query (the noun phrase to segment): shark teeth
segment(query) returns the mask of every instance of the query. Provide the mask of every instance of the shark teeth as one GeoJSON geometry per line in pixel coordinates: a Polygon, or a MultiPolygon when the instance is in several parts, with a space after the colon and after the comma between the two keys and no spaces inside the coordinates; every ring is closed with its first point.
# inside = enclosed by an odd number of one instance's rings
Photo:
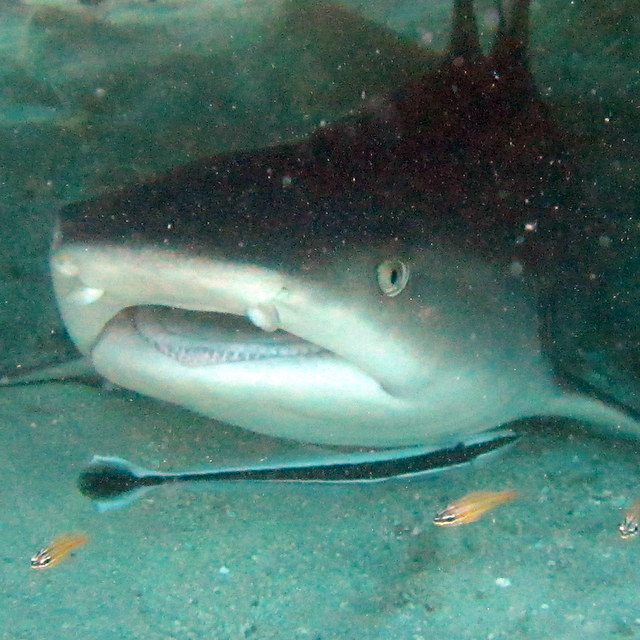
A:
{"type": "Polygon", "coordinates": [[[273,358],[293,358],[309,356],[325,352],[324,348],[282,331],[277,333],[261,331],[257,332],[240,317],[232,319],[222,314],[206,314],[207,323],[203,329],[203,312],[193,312],[193,319],[190,325],[189,312],[180,310],[176,321],[174,310],[157,307],[140,307],[132,311],[132,321],[139,335],[159,352],[186,366],[202,366],[263,360],[273,358]]]}
{"type": "Polygon", "coordinates": [[[247,345],[237,346],[240,348],[220,350],[200,348],[187,348],[183,346],[175,346],[154,341],[154,347],[161,353],[186,366],[209,366],[219,364],[244,362],[261,360],[278,357],[301,357],[311,355],[320,351],[312,345],[304,346],[300,345],[296,348],[262,348],[258,350],[247,345]]]}

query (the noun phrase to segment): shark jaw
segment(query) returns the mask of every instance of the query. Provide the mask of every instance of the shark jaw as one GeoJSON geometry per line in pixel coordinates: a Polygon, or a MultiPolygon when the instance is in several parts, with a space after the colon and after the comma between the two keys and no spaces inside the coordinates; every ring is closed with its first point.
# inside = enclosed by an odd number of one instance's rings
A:
{"type": "Polygon", "coordinates": [[[376,248],[342,251],[308,259],[293,272],[220,257],[150,246],[59,243],[50,258],[58,302],[69,333],[100,374],[122,386],[258,432],[310,442],[344,445],[393,446],[447,442],[535,412],[529,398],[539,402],[550,394],[551,384],[537,345],[535,319],[521,283],[485,263],[463,257],[449,246],[414,248],[387,241],[376,248]],[[451,292],[474,292],[467,299],[451,292]]]}

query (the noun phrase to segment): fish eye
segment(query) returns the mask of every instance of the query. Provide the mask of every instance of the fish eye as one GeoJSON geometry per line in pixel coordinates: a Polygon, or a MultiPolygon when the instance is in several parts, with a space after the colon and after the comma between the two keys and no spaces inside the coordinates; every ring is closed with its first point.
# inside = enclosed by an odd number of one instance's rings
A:
{"type": "Polygon", "coordinates": [[[402,261],[398,259],[390,259],[380,263],[377,267],[377,280],[381,291],[385,296],[392,297],[396,296],[402,292],[405,288],[409,279],[410,273],[409,267],[402,261]]]}

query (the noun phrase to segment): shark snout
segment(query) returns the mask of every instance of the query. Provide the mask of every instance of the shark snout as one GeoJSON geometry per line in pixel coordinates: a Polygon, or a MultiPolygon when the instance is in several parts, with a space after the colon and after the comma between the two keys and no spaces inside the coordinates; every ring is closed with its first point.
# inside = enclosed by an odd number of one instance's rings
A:
{"type": "Polygon", "coordinates": [[[274,302],[283,288],[282,278],[278,273],[250,265],[240,266],[193,255],[185,256],[178,251],[110,246],[78,245],[58,246],[51,255],[51,268],[60,309],[71,336],[83,353],[89,351],[110,319],[126,308],[151,305],[242,316],[262,331],[273,332],[280,327],[280,318],[274,302]]]}

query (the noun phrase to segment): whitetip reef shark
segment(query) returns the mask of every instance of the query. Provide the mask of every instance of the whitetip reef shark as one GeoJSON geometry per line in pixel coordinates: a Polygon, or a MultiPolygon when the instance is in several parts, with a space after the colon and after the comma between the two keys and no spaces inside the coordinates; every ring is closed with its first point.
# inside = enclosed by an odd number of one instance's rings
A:
{"type": "Polygon", "coordinates": [[[122,387],[186,407],[198,413],[263,434],[318,444],[360,447],[367,451],[330,452],[299,463],[270,463],[169,474],[142,469],[119,458],[96,457],[80,478],[81,490],[102,505],[119,503],[154,485],[195,480],[365,481],[412,475],[463,463],[515,440],[513,432],[491,430],[526,417],[559,416],[583,421],[613,433],[640,434],[635,418],[589,394],[572,391],[558,381],[541,345],[539,303],[562,243],[576,182],[563,138],[540,99],[527,66],[528,0],[513,0],[509,12],[501,11],[496,43],[489,55],[481,52],[471,0],[455,0],[450,51],[437,69],[356,116],[323,127],[298,142],[207,158],[105,196],[65,207],[60,213],[51,254],[51,269],[60,312],[70,336],[96,373],[122,387]]]}

